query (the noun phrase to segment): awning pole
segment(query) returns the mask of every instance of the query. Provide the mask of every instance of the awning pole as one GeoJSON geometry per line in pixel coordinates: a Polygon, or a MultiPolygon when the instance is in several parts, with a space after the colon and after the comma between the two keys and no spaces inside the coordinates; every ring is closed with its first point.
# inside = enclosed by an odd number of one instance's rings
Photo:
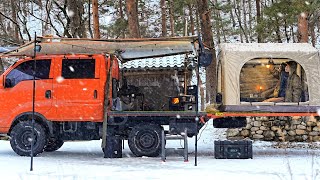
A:
{"type": "Polygon", "coordinates": [[[36,66],[36,42],[37,44],[36,37],[36,33],[35,31],[34,44],[34,54],[33,56],[34,60],[33,69],[33,86],[32,103],[32,129],[31,144],[31,152],[30,156],[31,158],[30,167],[30,171],[33,171],[33,165],[34,149],[35,133],[34,129],[35,119],[34,121],[35,113],[35,82],[36,66]]]}

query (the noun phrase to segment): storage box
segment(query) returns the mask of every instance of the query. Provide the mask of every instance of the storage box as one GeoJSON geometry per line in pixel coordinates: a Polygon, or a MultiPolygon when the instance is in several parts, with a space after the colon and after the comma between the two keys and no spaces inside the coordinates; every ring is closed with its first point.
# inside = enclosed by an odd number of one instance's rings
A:
{"type": "Polygon", "coordinates": [[[227,140],[223,141],[215,141],[214,144],[214,150],[215,150],[214,154],[216,159],[246,159],[251,158],[252,160],[252,141],[246,140],[236,141],[232,141],[227,140]]]}

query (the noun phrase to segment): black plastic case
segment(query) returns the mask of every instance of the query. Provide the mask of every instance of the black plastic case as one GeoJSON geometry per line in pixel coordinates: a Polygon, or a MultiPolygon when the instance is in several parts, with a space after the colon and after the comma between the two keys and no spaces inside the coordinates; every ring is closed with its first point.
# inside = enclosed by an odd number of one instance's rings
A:
{"type": "Polygon", "coordinates": [[[214,155],[216,159],[246,159],[253,158],[252,155],[252,141],[247,140],[233,141],[225,140],[223,141],[215,141],[214,144],[214,151],[215,149],[214,155]]]}

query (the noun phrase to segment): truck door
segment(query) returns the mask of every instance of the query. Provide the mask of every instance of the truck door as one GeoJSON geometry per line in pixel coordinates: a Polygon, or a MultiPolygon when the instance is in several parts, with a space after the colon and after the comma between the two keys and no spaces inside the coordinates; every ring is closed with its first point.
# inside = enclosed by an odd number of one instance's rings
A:
{"type": "Polygon", "coordinates": [[[97,119],[101,120],[103,112],[102,107],[102,97],[100,87],[100,78],[99,73],[100,63],[100,59],[88,58],[62,58],[59,59],[61,66],[59,67],[60,71],[60,75],[56,79],[57,83],[54,87],[56,102],[55,106],[57,113],[58,120],[81,121],[93,121],[97,119]]]}
{"type": "MultiPolygon", "coordinates": [[[[32,111],[33,87],[33,72],[34,60],[27,60],[13,65],[13,68],[10,68],[7,73],[4,77],[5,81],[5,87],[1,93],[1,99],[7,99],[4,103],[5,105],[1,107],[0,113],[6,115],[11,115],[16,116],[22,113],[32,111]]],[[[36,60],[35,87],[35,111],[45,116],[49,111],[52,107],[52,98],[51,98],[53,75],[50,71],[51,63],[51,59],[42,59],[40,60],[36,60]]]]}

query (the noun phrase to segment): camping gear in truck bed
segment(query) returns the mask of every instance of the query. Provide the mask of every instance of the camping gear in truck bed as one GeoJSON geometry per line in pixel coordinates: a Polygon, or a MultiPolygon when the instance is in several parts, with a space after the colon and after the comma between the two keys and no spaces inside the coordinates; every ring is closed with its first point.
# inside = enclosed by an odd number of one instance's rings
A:
{"type": "Polygon", "coordinates": [[[214,144],[214,155],[216,159],[246,159],[251,158],[252,160],[252,141],[248,140],[233,141],[227,140],[223,140],[225,141],[215,141],[214,144]]]}

